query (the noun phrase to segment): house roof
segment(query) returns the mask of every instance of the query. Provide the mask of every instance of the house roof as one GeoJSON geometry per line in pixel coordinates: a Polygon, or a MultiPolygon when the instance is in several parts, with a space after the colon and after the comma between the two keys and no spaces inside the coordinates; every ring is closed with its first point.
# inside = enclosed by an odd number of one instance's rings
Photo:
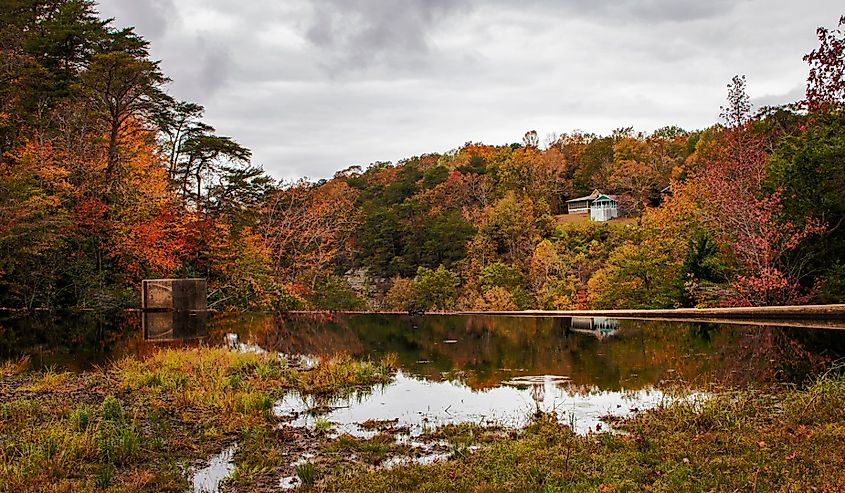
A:
{"type": "Polygon", "coordinates": [[[602,195],[598,190],[594,190],[590,195],[578,198],[568,200],[567,203],[585,201],[590,200],[594,200],[600,196],[602,195]]]}
{"type": "Polygon", "coordinates": [[[616,202],[618,202],[618,196],[614,195],[601,194],[600,196],[595,199],[595,201],[599,201],[603,198],[616,202]]]}

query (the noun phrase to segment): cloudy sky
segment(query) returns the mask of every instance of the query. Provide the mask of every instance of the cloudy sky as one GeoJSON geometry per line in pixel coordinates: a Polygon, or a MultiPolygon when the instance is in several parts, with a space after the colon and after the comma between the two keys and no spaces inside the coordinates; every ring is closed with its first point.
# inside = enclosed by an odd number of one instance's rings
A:
{"type": "Polygon", "coordinates": [[[326,177],[349,165],[396,160],[428,152],[445,152],[469,141],[496,144],[518,142],[527,130],[537,130],[540,136],[577,130],[605,133],[626,125],[646,132],[672,123],[691,130],[715,123],[731,76],[746,73],[750,94],[758,106],[800,99],[807,71],[801,57],[816,46],[815,30],[819,25],[833,26],[844,11],[840,0],[479,0],[100,0],[100,11],[118,26],[133,26],[152,43],[152,51],[172,80],[170,91],[175,97],[204,104],[209,123],[253,150],[256,161],[277,178],[326,177]]]}

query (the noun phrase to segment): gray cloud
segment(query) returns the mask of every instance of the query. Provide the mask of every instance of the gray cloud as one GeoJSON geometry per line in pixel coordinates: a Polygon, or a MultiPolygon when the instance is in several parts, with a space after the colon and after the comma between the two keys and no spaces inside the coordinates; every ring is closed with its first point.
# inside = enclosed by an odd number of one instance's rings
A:
{"type": "Polygon", "coordinates": [[[440,23],[460,12],[465,12],[470,5],[464,0],[398,0],[391,2],[375,0],[322,0],[313,3],[313,17],[305,33],[306,38],[328,58],[321,64],[331,71],[340,70],[361,69],[375,63],[382,63],[391,66],[423,65],[431,49],[431,32],[440,23]]]}
{"type": "Polygon", "coordinates": [[[147,0],[143,1],[133,0],[107,0],[102,2],[106,11],[112,12],[112,16],[118,18],[117,25],[134,25],[149,41],[157,41],[166,31],[172,15],[177,13],[172,0],[147,0]],[[132,19],[127,24],[126,19],[132,19]]]}
{"type": "Polygon", "coordinates": [[[535,129],[541,135],[579,130],[602,133],[627,124],[646,132],[672,123],[692,130],[714,124],[726,95],[725,85],[734,74],[747,74],[750,93],[757,106],[788,101],[801,93],[807,70],[801,57],[816,45],[815,27],[834,24],[842,13],[838,0],[746,0],[742,1],[622,0],[617,2],[529,0],[520,1],[440,0],[304,0],[232,2],[228,0],[157,0],[158,9],[140,9],[138,0],[103,0],[103,16],[115,16],[117,25],[137,25],[139,32],[151,38],[153,52],[173,81],[170,90],[176,97],[204,104],[209,123],[254,150],[254,159],[279,178],[326,177],[349,165],[404,158],[425,152],[448,151],[470,140],[498,144],[519,141],[526,130],[535,129]]]}
{"type": "Polygon", "coordinates": [[[801,84],[786,92],[778,94],[769,94],[756,97],[751,99],[753,109],[759,109],[768,106],[777,106],[797,102],[805,98],[806,85],[801,84]]]}
{"type": "Polygon", "coordinates": [[[612,1],[566,0],[558,4],[576,14],[587,14],[604,19],[623,19],[633,21],[664,22],[664,21],[681,22],[697,21],[727,16],[733,11],[736,5],[749,0],[711,0],[707,1],[693,0],[628,0],[612,1]]]}
{"type": "Polygon", "coordinates": [[[205,40],[201,40],[201,47],[197,61],[198,67],[195,87],[199,90],[196,97],[203,98],[211,96],[224,86],[229,79],[229,75],[234,68],[231,56],[227,49],[214,43],[209,43],[205,40]]]}

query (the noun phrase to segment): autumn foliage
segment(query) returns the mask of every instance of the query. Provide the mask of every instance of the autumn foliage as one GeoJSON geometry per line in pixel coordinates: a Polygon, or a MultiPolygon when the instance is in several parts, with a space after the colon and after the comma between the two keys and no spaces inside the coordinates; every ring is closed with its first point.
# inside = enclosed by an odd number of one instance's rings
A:
{"type": "Polygon", "coordinates": [[[137,282],[146,277],[197,276],[209,279],[211,305],[218,309],[283,310],[290,308],[488,310],[618,308],[842,302],[845,277],[845,48],[844,17],[836,29],[818,29],[819,47],[805,57],[809,67],[806,101],[753,113],[744,77],[731,80],[721,123],[691,133],[671,125],[646,134],[624,126],[605,136],[579,132],[541,137],[531,130],[517,144],[497,145],[469,142],[454,151],[344,169],[328,180],[281,183],[267,175],[248,150],[204,121],[202,105],[175,100],[166,93],[168,79],[149,55],[147,42],[131,29],[120,29],[99,18],[91,0],[22,0],[1,8],[0,43],[0,307],[65,307],[114,308],[137,305],[137,282]],[[601,224],[567,214],[566,201],[597,190],[617,197],[622,218],[601,224]]]}

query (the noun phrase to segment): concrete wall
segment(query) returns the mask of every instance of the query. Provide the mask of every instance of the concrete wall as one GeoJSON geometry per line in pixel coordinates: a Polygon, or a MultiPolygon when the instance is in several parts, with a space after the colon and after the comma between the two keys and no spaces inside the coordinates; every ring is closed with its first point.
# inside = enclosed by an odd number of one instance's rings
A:
{"type": "Polygon", "coordinates": [[[207,281],[203,279],[157,279],[142,281],[142,309],[147,310],[168,311],[172,310],[179,311],[207,311],[207,281]]]}

